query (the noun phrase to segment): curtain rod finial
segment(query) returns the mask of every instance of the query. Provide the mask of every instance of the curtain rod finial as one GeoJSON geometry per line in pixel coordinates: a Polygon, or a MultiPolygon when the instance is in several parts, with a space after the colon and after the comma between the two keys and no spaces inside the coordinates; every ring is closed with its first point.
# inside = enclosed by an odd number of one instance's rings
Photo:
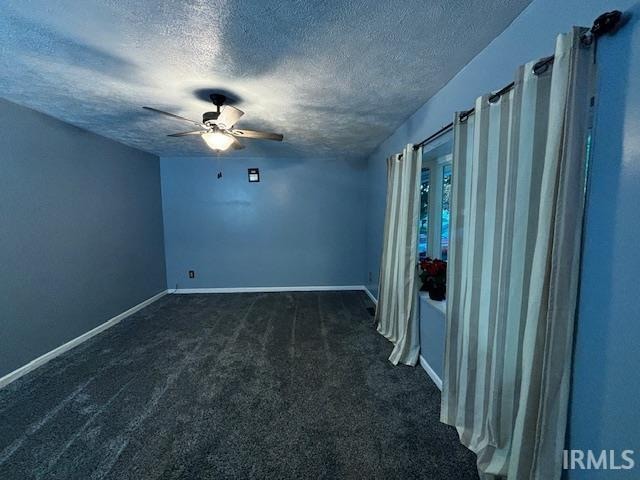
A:
{"type": "Polygon", "coordinates": [[[627,21],[630,15],[628,14],[624,14],[618,10],[614,10],[602,14],[594,20],[593,24],[590,30],[581,37],[581,40],[584,45],[591,45],[593,41],[606,34],[615,34],[627,21]]]}
{"type": "Polygon", "coordinates": [[[605,13],[596,18],[591,29],[591,33],[597,38],[605,34],[613,33],[621,27],[626,21],[621,11],[617,10],[613,10],[613,11],[605,13]]]}

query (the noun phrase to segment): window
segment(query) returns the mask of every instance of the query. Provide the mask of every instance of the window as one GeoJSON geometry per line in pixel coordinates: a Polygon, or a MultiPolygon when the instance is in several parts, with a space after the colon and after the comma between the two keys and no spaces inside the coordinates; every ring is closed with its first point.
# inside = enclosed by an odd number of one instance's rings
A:
{"type": "Polygon", "coordinates": [[[443,166],[442,185],[442,196],[441,219],[440,251],[440,258],[446,261],[448,256],[449,234],[450,204],[451,186],[452,168],[450,163],[443,166]]]}
{"type": "Polygon", "coordinates": [[[448,257],[450,210],[452,180],[451,151],[452,146],[450,140],[423,152],[421,183],[421,205],[420,209],[418,251],[420,257],[439,258],[446,261],[448,257]]]}
{"type": "Polygon", "coordinates": [[[428,244],[429,218],[429,190],[430,170],[427,168],[423,168],[421,174],[421,180],[420,195],[421,199],[419,227],[419,255],[421,258],[427,256],[428,244]]]}

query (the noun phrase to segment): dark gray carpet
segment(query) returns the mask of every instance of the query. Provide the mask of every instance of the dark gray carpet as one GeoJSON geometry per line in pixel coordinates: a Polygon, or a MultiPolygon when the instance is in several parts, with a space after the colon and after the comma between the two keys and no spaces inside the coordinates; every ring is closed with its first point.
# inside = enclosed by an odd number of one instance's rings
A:
{"type": "Polygon", "coordinates": [[[372,328],[372,318],[365,308],[372,305],[363,292],[312,292],[300,293],[200,295],[170,295],[0,391],[0,479],[176,479],[267,478],[476,479],[474,456],[459,444],[455,430],[438,422],[439,392],[421,368],[393,367],[387,360],[392,346],[372,328]]]}

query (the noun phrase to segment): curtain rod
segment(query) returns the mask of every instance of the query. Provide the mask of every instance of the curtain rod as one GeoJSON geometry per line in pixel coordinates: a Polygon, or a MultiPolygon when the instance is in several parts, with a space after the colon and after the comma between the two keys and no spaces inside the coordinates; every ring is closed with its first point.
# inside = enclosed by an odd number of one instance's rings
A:
{"type": "MultiPolygon", "coordinates": [[[[415,150],[431,142],[452,130],[454,124],[451,122],[432,134],[428,137],[413,146],[414,151],[415,150]]],[[[536,63],[533,68],[533,72],[537,75],[545,72],[550,64],[552,64],[554,60],[554,55],[543,59],[536,63]]],[[[505,94],[512,90],[516,83],[512,82],[501,89],[491,94],[487,100],[491,103],[495,103],[505,94]]],[[[464,121],[475,112],[475,107],[470,108],[472,109],[458,113],[460,121],[464,121]]]]}
{"type": "MultiPolygon", "coordinates": [[[[603,14],[596,18],[590,30],[583,35],[581,40],[586,44],[590,44],[602,35],[615,32],[625,22],[621,22],[623,17],[621,11],[615,10],[603,14]]],[[[415,150],[435,140],[453,129],[454,123],[451,122],[412,147],[415,150]]],[[[537,75],[545,72],[554,60],[554,56],[549,56],[536,63],[533,68],[533,73],[537,75]]],[[[515,86],[514,82],[512,82],[501,89],[491,94],[487,100],[491,103],[496,103],[502,96],[510,91],[515,86]]],[[[475,112],[475,107],[472,108],[459,114],[459,120],[464,121],[475,112]]]]}

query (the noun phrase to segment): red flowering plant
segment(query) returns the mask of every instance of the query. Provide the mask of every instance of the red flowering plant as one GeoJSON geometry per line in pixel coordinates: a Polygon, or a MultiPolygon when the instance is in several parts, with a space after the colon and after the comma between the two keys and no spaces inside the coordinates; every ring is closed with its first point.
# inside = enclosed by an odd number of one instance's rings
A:
{"type": "Polygon", "coordinates": [[[431,299],[436,300],[444,300],[446,292],[446,282],[447,262],[437,259],[432,259],[429,257],[420,260],[420,268],[421,270],[420,277],[423,283],[422,290],[428,291],[431,299]]]}

